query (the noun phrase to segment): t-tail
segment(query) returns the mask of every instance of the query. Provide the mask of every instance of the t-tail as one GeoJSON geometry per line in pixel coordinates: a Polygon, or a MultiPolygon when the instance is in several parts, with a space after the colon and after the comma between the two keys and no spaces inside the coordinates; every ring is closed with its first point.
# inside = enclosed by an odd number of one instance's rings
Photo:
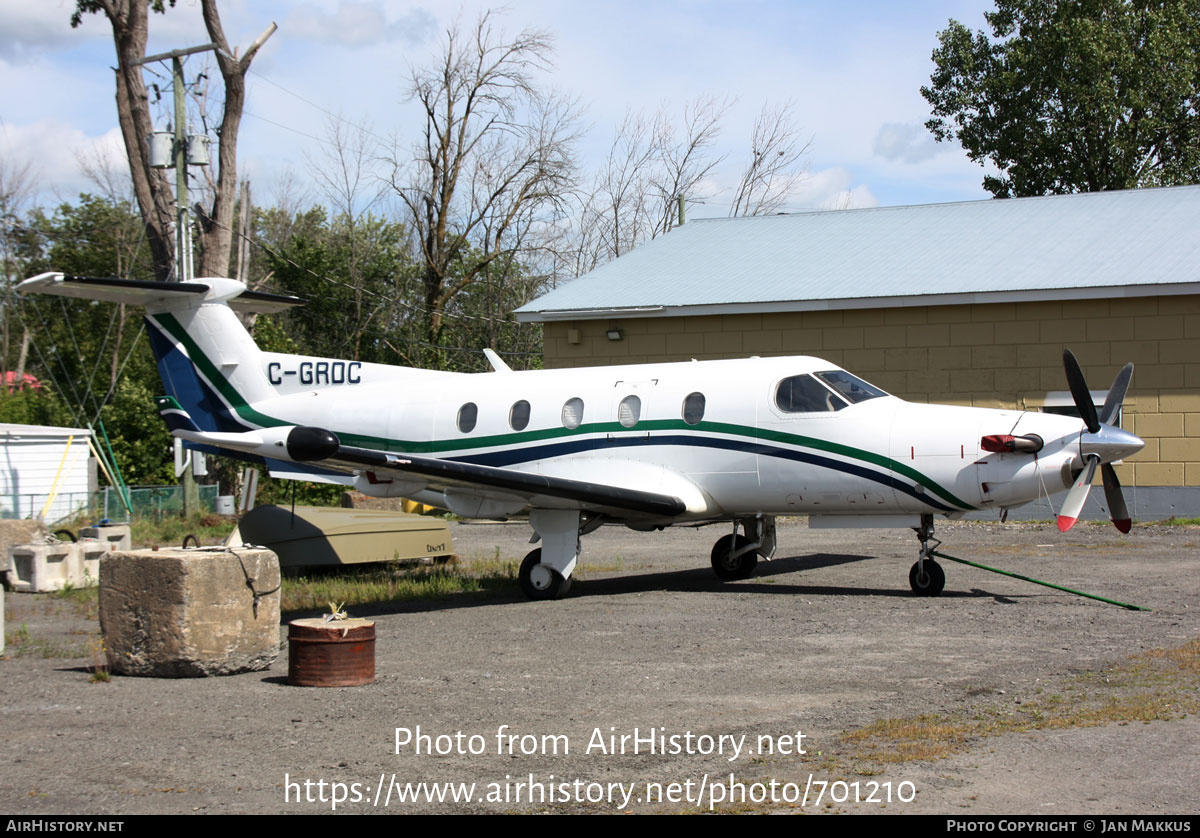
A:
{"type": "Polygon", "coordinates": [[[252,406],[272,400],[281,394],[268,378],[263,354],[234,312],[276,312],[304,303],[298,298],[249,291],[243,283],[226,278],[210,278],[187,282],[154,282],[70,276],[59,273],[46,273],[20,283],[17,290],[84,299],[144,306],[147,331],[165,392],[201,431],[239,432],[276,422],[263,422],[252,406]]]}
{"type": "MultiPolygon", "coordinates": [[[[250,451],[234,442],[240,438],[253,442],[267,429],[271,438],[290,427],[313,423],[315,403],[329,404],[325,399],[311,399],[315,393],[335,398],[346,388],[362,389],[372,385],[393,395],[404,388],[397,386],[431,374],[427,371],[362,362],[265,352],[258,347],[238,316],[239,312],[275,313],[304,303],[300,298],[250,291],[242,282],[225,278],[204,278],[186,282],[150,282],[46,273],[20,283],[18,291],[143,306],[150,341],[165,393],[156,406],[174,435],[186,440],[190,446],[210,450],[214,445],[245,457],[250,451]]],[[[298,471],[295,464],[266,460],[273,473],[298,471]]],[[[304,468],[298,473],[279,473],[304,479],[319,479],[319,469],[304,468]]]]}

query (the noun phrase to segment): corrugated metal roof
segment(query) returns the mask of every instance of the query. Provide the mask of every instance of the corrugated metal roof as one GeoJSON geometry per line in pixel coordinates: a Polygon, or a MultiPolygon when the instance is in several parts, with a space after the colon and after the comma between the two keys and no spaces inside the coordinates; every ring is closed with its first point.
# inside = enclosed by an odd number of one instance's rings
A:
{"type": "Polygon", "coordinates": [[[1124,289],[1142,293],[1178,293],[1200,281],[1200,186],[1180,187],[726,219],[697,219],[517,309],[520,320],[544,320],[624,309],[631,315],[686,314],[686,309],[736,306],[740,310],[824,307],[927,303],[961,301],[954,295],[983,295],[990,300],[1038,293],[1047,298],[1094,296],[1085,289],[1124,289]],[[1165,292],[1153,286],[1174,286],[1165,292]]]}

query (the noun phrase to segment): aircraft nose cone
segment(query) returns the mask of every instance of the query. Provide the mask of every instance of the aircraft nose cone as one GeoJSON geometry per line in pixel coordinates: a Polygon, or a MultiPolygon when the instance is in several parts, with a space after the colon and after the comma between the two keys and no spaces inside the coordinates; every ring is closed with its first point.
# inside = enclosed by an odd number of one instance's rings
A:
{"type": "Polygon", "coordinates": [[[1145,444],[1141,438],[1121,428],[1103,424],[1098,432],[1081,434],[1080,442],[1081,452],[1085,455],[1094,454],[1100,457],[1101,463],[1109,463],[1135,454],[1143,448],[1145,444]]]}

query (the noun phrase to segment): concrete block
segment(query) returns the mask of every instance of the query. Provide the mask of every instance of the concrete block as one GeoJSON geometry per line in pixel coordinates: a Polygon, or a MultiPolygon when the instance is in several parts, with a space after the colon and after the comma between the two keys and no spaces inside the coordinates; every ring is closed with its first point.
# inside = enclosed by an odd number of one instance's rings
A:
{"type": "Polygon", "coordinates": [[[130,525],[111,525],[113,526],[84,527],[79,530],[79,539],[92,539],[108,543],[111,549],[117,551],[128,551],[132,549],[131,530],[130,525]]]}
{"type": "Polygon", "coordinates": [[[7,575],[9,587],[16,591],[27,592],[47,592],[58,591],[68,586],[78,588],[93,587],[98,584],[100,558],[112,549],[108,542],[89,539],[75,543],[71,542],[19,545],[9,548],[7,558],[7,575]]]}
{"type": "Polygon", "coordinates": [[[100,563],[100,620],[110,667],[118,674],[161,677],[198,677],[267,669],[279,654],[280,574],[277,555],[266,549],[240,548],[225,550],[146,550],[108,553],[100,563]]]}
{"type": "Polygon", "coordinates": [[[76,557],[72,569],[78,573],[77,577],[72,579],[72,584],[76,587],[93,587],[98,585],[100,564],[102,557],[114,550],[110,542],[94,539],[80,540],[75,546],[76,550],[76,557]]]}
{"type": "Polygon", "coordinates": [[[79,564],[79,552],[75,543],[64,542],[51,544],[20,545],[9,548],[10,568],[8,572],[9,587],[14,591],[27,592],[49,592],[61,590],[69,584],[83,586],[82,568],[79,564]]]}
{"type": "Polygon", "coordinates": [[[9,548],[16,546],[39,542],[50,532],[42,520],[28,519],[0,519],[0,575],[4,574],[9,568],[9,548]]]}

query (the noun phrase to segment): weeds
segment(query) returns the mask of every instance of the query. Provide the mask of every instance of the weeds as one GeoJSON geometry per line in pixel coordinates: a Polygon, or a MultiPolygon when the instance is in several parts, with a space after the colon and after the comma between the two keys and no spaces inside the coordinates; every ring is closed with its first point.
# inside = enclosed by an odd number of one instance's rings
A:
{"type": "Polygon", "coordinates": [[[487,561],[473,565],[469,573],[457,567],[429,567],[406,568],[390,565],[372,569],[326,575],[287,577],[283,579],[281,608],[285,612],[305,610],[323,610],[331,602],[341,603],[345,607],[395,601],[438,599],[461,594],[478,594],[511,590],[516,576],[515,563],[487,561]]]}
{"type": "Polygon", "coordinates": [[[844,734],[842,741],[850,748],[850,758],[876,763],[938,760],[961,752],[984,738],[1008,733],[1173,719],[1200,712],[1200,637],[1178,648],[1150,650],[1096,672],[1078,674],[1067,681],[1059,694],[1041,695],[1023,703],[977,708],[972,715],[927,714],[907,719],[885,719],[844,734]]]}
{"type": "Polygon", "coordinates": [[[131,533],[133,544],[138,547],[157,547],[180,546],[187,535],[196,535],[202,545],[224,544],[236,522],[234,518],[210,514],[197,514],[186,518],[170,515],[159,518],[147,517],[135,519],[131,525],[131,533]]]}
{"type": "Polygon", "coordinates": [[[104,638],[94,638],[88,646],[91,663],[88,668],[90,673],[89,681],[93,683],[108,683],[111,679],[104,638]]]}

